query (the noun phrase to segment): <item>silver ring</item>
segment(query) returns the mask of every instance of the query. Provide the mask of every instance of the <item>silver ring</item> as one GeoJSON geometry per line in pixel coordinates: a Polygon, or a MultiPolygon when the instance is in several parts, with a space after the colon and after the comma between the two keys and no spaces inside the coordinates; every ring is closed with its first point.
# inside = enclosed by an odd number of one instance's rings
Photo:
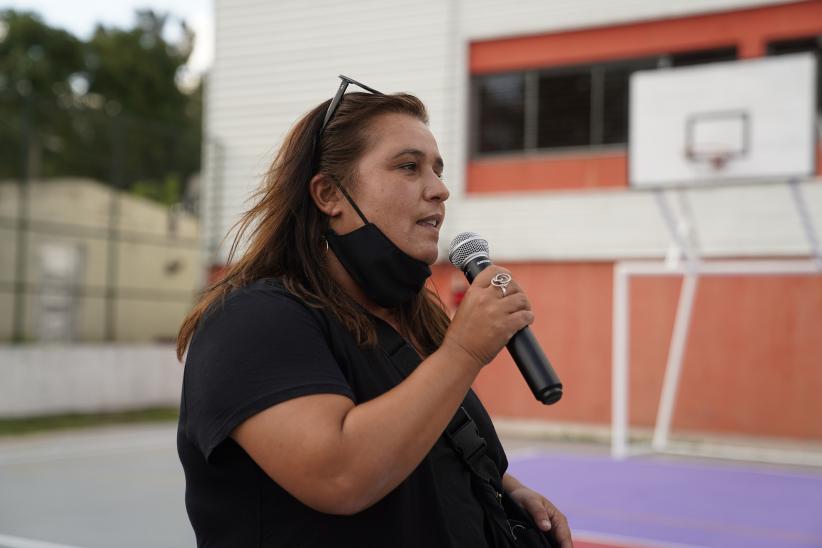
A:
{"type": "Polygon", "coordinates": [[[502,292],[502,296],[505,297],[507,294],[507,286],[511,283],[512,279],[511,275],[507,273],[498,273],[493,277],[491,281],[491,285],[500,288],[502,292]]]}

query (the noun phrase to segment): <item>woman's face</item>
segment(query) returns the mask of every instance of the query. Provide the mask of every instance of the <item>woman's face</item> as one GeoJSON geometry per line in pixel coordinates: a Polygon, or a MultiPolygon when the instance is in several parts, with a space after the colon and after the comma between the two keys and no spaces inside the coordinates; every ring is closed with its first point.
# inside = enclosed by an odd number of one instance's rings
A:
{"type": "MultiPolygon", "coordinates": [[[[434,263],[437,257],[439,232],[445,213],[444,203],[450,195],[442,179],[443,162],[433,135],[423,122],[409,115],[390,113],[379,116],[372,121],[368,130],[369,145],[358,163],[352,197],[367,219],[374,224],[396,245],[407,254],[428,264],[434,263]]],[[[331,227],[339,234],[345,234],[362,226],[362,220],[349,205],[342,214],[332,220],[331,227]]]]}

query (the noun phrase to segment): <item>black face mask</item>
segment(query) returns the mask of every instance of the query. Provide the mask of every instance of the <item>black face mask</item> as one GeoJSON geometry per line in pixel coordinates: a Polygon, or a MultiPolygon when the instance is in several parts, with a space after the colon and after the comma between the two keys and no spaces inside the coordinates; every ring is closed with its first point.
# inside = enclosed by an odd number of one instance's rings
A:
{"type": "Polygon", "coordinates": [[[407,302],[421,290],[431,271],[427,264],[411,257],[398,248],[376,225],[369,223],[345,190],[339,185],[340,189],[366,225],[344,235],[339,235],[329,228],[324,235],[329,246],[346,270],[369,298],[382,307],[393,308],[407,302]]]}

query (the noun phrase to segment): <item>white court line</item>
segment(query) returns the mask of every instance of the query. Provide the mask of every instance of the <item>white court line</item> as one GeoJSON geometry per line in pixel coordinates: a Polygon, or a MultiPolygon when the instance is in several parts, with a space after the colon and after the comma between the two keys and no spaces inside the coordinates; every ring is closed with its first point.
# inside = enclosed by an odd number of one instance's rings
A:
{"type": "Polygon", "coordinates": [[[24,538],[5,535],[0,534],[0,547],[5,548],[77,548],[79,547],[62,544],[60,544],[24,538]]]}
{"type": "Polygon", "coordinates": [[[147,451],[164,450],[175,447],[169,440],[159,439],[143,439],[130,441],[126,440],[101,440],[89,443],[85,446],[22,448],[7,449],[0,456],[0,466],[5,465],[38,463],[68,459],[81,459],[107,456],[138,451],[147,451]]]}
{"type": "Polygon", "coordinates": [[[612,545],[618,547],[632,548],[638,546],[650,548],[705,548],[704,546],[653,540],[619,535],[614,535],[594,532],[574,529],[572,533],[574,540],[612,545]]]}

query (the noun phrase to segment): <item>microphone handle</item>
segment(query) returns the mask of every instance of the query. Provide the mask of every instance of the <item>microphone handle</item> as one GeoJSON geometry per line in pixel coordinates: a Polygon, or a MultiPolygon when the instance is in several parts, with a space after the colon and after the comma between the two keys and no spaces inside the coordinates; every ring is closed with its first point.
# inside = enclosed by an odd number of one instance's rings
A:
{"type": "MultiPolygon", "coordinates": [[[[549,405],[559,401],[563,393],[563,387],[558,377],[531,330],[528,326],[513,335],[506,346],[513,359],[536,399],[545,405],[549,405]]],[[[468,262],[463,271],[470,284],[480,272],[493,263],[488,257],[478,257],[468,262]]]]}
{"type": "Polygon", "coordinates": [[[556,402],[563,396],[563,386],[528,325],[521,330],[513,335],[506,346],[513,359],[536,399],[547,406],[556,402]]]}
{"type": "Polygon", "coordinates": [[[469,283],[472,284],[476,276],[486,268],[492,264],[491,260],[487,257],[478,257],[468,262],[463,271],[469,283]]]}

